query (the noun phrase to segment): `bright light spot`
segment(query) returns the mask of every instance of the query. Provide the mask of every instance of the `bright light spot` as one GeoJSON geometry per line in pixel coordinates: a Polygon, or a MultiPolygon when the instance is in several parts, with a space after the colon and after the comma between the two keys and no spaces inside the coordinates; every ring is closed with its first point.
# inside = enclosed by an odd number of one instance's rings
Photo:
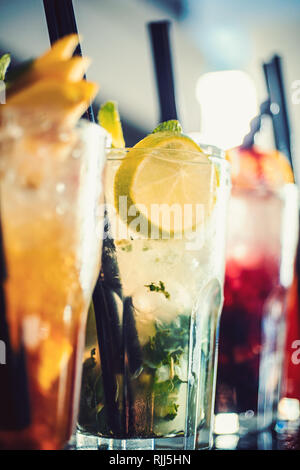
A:
{"type": "Polygon", "coordinates": [[[270,108],[271,111],[273,115],[275,115],[279,114],[280,110],[280,106],[277,103],[273,102],[275,103],[271,103],[270,108]]]}
{"type": "Polygon", "coordinates": [[[65,184],[63,183],[57,183],[56,187],[56,191],[59,193],[63,193],[65,190],[65,184]]]}
{"type": "Polygon", "coordinates": [[[237,245],[232,248],[232,252],[231,256],[236,260],[245,260],[249,254],[249,248],[245,245],[239,244],[241,245],[237,245]]]}
{"type": "Polygon", "coordinates": [[[298,399],[286,398],[284,398],[280,400],[278,407],[278,415],[279,419],[283,420],[292,421],[299,419],[300,415],[300,404],[298,399]]]}
{"type": "Polygon", "coordinates": [[[254,83],[250,77],[244,72],[237,70],[235,71],[225,71],[208,73],[203,75],[198,81],[196,89],[196,93],[197,99],[201,107],[201,129],[202,141],[219,147],[225,150],[240,145],[250,129],[250,122],[258,112],[256,91],[254,83]]]}
{"type": "Polygon", "coordinates": [[[227,435],[217,436],[215,440],[215,447],[218,449],[223,449],[232,450],[236,449],[239,440],[239,436],[230,434],[231,435],[227,435]]]}
{"type": "Polygon", "coordinates": [[[72,316],[72,307],[69,305],[67,305],[64,310],[63,315],[63,319],[66,324],[67,322],[67,324],[71,322],[72,316]]]}
{"type": "Polygon", "coordinates": [[[287,288],[292,284],[294,275],[294,268],[292,260],[297,249],[298,238],[299,220],[297,215],[298,211],[298,201],[299,197],[298,193],[299,189],[293,185],[285,185],[282,191],[282,199],[284,202],[284,208],[282,216],[281,236],[282,248],[282,257],[280,269],[280,284],[287,288]],[[289,226],[289,230],[285,229],[289,226]]]}
{"type": "Polygon", "coordinates": [[[245,415],[245,418],[253,418],[254,416],[254,411],[252,410],[247,410],[244,415],[245,415]]]}
{"type": "Polygon", "coordinates": [[[239,421],[238,414],[234,413],[220,413],[215,416],[214,433],[217,434],[234,434],[238,433],[239,429],[239,421]]]}

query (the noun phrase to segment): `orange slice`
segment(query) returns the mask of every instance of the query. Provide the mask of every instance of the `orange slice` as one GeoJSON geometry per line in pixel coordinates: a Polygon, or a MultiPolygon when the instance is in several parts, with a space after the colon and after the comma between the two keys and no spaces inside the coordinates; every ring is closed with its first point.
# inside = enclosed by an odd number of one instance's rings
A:
{"type": "Polygon", "coordinates": [[[41,67],[37,67],[33,63],[32,78],[33,81],[44,78],[51,78],[51,77],[59,79],[66,81],[70,81],[74,82],[82,80],[91,62],[91,60],[87,57],[76,56],[66,61],[57,61],[50,64],[46,65],[42,68],[41,67]]]}
{"type": "Polygon", "coordinates": [[[86,110],[98,91],[98,84],[84,80],[84,75],[90,63],[90,59],[72,55],[79,41],[78,35],[71,34],[58,41],[44,54],[32,62],[13,82],[8,89],[7,104],[27,113],[33,112],[39,119],[67,127],[73,127],[86,110]]]}
{"type": "Polygon", "coordinates": [[[258,186],[263,186],[270,189],[274,189],[286,183],[293,183],[294,179],[291,167],[286,157],[280,152],[276,150],[270,151],[264,151],[255,146],[249,149],[237,148],[229,150],[226,154],[226,159],[231,163],[231,174],[233,187],[247,189],[252,189],[258,186]]]}
{"type": "Polygon", "coordinates": [[[91,62],[90,58],[77,56],[65,61],[58,61],[47,64],[43,67],[37,67],[34,61],[28,71],[21,75],[21,77],[14,83],[9,91],[10,96],[24,88],[40,80],[54,78],[63,81],[77,82],[82,80],[91,62]]]}
{"type": "Polygon", "coordinates": [[[35,60],[35,66],[38,68],[42,68],[49,65],[49,64],[54,62],[67,60],[71,58],[79,42],[80,37],[76,34],[73,34],[66,36],[59,40],[55,42],[49,50],[40,57],[35,60]]]}
{"type": "Polygon", "coordinates": [[[49,117],[53,114],[58,123],[62,122],[67,125],[74,125],[86,109],[95,96],[98,90],[98,84],[82,80],[79,82],[63,82],[53,79],[45,79],[37,82],[10,96],[7,101],[7,104],[21,108],[33,110],[41,110],[49,117]]]}

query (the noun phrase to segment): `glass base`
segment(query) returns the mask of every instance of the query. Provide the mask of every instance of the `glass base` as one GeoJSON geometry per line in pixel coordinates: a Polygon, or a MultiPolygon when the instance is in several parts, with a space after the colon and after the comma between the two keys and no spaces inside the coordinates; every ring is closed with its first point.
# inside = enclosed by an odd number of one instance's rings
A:
{"type": "MultiPolygon", "coordinates": [[[[116,450],[120,451],[125,450],[174,450],[191,450],[188,441],[183,437],[154,438],[132,439],[111,439],[84,433],[77,429],[76,436],[76,450],[116,450]]],[[[202,447],[201,450],[209,449],[207,447],[202,447]]]]}
{"type": "Polygon", "coordinates": [[[239,434],[230,434],[216,435],[214,439],[214,449],[217,450],[272,450],[277,448],[273,446],[275,443],[271,430],[258,433],[248,433],[243,436],[239,434]]]}
{"type": "Polygon", "coordinates": [[[273,426],[274,422],[274,418],[273,413],[265,413],[262,415],[254,413],[251,409],[244,413],[220,413],[215,415],[215,427],[214,431],[216,435],[225,435],[236,434],[242,436],[249,434],[255,434],[269,429],[273,426]]]}
{"type": "Polygon", "coordinates": [[[256,414],[251,411],[249,412],[239,414],[239,434],[244,435],[250,433],[259,433],[265,431],[269,429],[273,426],[274,422],[274,415],[272,412],[261,414],[256,414]]]}

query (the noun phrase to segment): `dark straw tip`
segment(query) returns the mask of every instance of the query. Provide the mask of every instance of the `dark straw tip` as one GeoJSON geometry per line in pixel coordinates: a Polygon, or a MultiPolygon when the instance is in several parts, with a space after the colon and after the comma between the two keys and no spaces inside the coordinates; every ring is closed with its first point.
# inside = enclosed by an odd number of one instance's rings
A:
{"type": "MultiPolygon", "coordinates": [[[[78,34],[78,30],[72,0],[43,0],[44,8],[48,30],[50,42],[52,44],[59,39],[70,34],[78,34]]],[[[85,113],[83,117],[91,122],[95,122],[94,114],[92,106],[90,105],[85,113]]],[[[82,51],[79,43],[73,55],[82,56],[82,51]]]]}
{"type": "Polygon", "coordinates": [[[285,95],[284,86],[282,67],[282,58],[276,53],[269,62],[263,64],[263,66],[270,103],[270,114],[272,118],[273,126],[276,148],[283,153],[288,159],[292,168],[294,168],[291,147],[291,142],[290,129],[287,106],[285,95]]]}
{"type": "Polygon", "coordinates": [[[169,35],[171,23],[166,20],[161,21],[151,22],[147,25],[149,31],[152,49],[153,58],[159,102],[160,112],[160,121],[162,122],[174,119],[178,119],[176,104],[174,78],[170,39],[169,35]]]}
{"type": "Polygon", "coordinates": [[[168,30],[171,24],[172,23],[168,20],[161,20],[157,21],[153,21],[148,23],[147,25],[150,30],[154,30],[159,31],[163,33],[168,30]]]}

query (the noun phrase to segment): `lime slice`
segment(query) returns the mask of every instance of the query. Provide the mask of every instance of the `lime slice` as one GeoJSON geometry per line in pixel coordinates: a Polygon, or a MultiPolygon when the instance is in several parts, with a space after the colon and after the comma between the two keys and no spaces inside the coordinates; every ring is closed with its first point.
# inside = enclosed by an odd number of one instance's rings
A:
{"type": "MultiPolygon", "coordinates": [[[[175,133],[170,131],[162,131],[160,132],[153,133],[147,136],[136,144],[131,150],[128,154],[128,156],[133,156],[136,149],[161,148],[173,150],[183,150],[195,152],[202,152],[201,148],[197,144],[197,143],[187,136],[179,133],[175,133]]],[[[184,158],[184,154],[179,157],[184,158]]],[[[199,156],[196,154],[195,158],[199,156]]],[[[191,158],[191,156],[188,157],[191,158]]]]}
{"type": "Polygon", "coordinates": [[[150,238],[170,238],[195,230],[198,225],[203,223],[211,212],[216,199],[216,189],[218,182],[215,167],[208,157],[193,140],[182,134],[166,131],[150,134],[129,151],[119,167],[115,177],[114,188],[115,205],[120,216],[127,224],[129,228],[150,238]]]}
{"type": "Polygon", "coordinates": [[[117,106],[115,102],[110,101],[101,106],[98,114],[98,118],[99,124],[111,134],[112,140],[112,147],[117,148],[124,148],[125,144],[123,134],[120,118],[117,106]]]}

